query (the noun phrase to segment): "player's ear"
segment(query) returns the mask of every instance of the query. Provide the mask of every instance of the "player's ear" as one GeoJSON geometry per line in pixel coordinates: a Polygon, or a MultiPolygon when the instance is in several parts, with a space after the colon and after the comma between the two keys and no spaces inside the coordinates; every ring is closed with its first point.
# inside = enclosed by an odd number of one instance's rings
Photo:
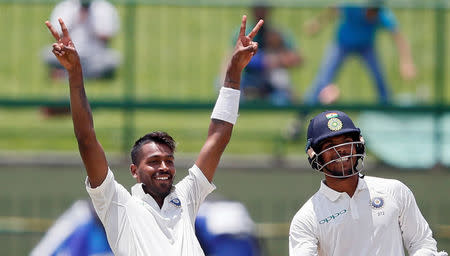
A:
{"type": "Polygon", "coordinates": [[[131,164],[130,167],[130,171],[133,177],[137,179],[137,166],[135,164],[131,164]]]}

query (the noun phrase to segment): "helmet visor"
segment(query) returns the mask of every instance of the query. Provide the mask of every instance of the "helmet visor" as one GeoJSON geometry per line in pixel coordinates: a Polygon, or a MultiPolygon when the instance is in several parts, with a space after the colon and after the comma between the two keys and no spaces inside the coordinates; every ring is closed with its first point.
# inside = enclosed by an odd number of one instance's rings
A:
{"type": "Polygon", "coordinates": [[[325,149],[319,153],[317,155],[313,161],[316,161],[318,171],[322,171],[326,175],[330,177],[339,178],[347,178],[357,174],[362,171],[364,165],[363,161],[365,156],[364,149],[364,144],[360,141],[354,141],[336,145],[325,149]]]}

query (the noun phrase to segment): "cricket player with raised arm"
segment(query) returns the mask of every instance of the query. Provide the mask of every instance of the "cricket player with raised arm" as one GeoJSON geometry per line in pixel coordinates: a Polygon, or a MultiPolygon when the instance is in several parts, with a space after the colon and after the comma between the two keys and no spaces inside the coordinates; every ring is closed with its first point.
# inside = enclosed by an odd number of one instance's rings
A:
{"type": "Polygon", "coordinates": [[[294,217],[291,223],[289,237],[289,256],[405,256],[404,247],[410,256],[447,256],[446,252],[437,252],[437,243],[432,236],[432,232],[427,222],[422,215],[417,205],[413,194],[409,188],[398,180],[365,176],[361,174],[365,153],[365,145],[360,129],[356,127],[348,115],[340,111],[326,111],[315,116],[310,122],[307,133],[307,144],[306,148],[308,159],[313,169],[324,173],[325,179],[321,181],[319,191],[312,196],[301,208],[294,217]]]}
{"type": "Polygon", "coordinates": [[[232,129],[238,116],[240,80],[241,72],[258,50],[258,44],[252,41],[263,23],[261,19],[249,34],[245,36],[246,16],[243,16],[239,35],[232,58],[229,63],[224,85],[221,89],[212,114],[207,139],[188,175],[176,185],[172,185],[175,174],[174,160],[175,142],[166,132],[153,132],[145,135],[136,141],[131,151],[132,164],[130,166],[131,173],[138,183],[131,188],[131,194],[115,180],[113,172],[109,167],[105,154],[95,134],[92,113],[85,93],[82,70],[79,56],[62,19],[58,19],[62,30],[61,36],[47,20],[46,24],[56,41],[53,45],[53,52],[61,64],[68,71],[71,109],[75,135],[77,140],[80,154],[87,172],[86,188],[93,202],[96,211],[106,231],[109,244],[115,255],[138,256],[191,256],[204,255],[195,235],[194,222],[199,207],[207,195],[215,189],[212,180],[222,154],[231,137],[232,129]]]}

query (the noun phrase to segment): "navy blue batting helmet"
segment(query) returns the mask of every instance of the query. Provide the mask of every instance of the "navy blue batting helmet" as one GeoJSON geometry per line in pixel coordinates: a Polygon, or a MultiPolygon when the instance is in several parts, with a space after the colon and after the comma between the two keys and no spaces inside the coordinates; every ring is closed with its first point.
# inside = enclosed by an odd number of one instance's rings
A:
{"type": "Polygon", "coordinates": [[[353,122],[348,115],[343,112],[334,110],[335,111],[326,111],[319,114],[310,120],[307,133],[307,139],[306,152],[311,147],[314,151],[318,152],[320,143],[324,140],[331,137],[338,136],[344,134],[350,134],[354,135],[357,140],[361,133],[359,128],[356,127],[353,122]]]}

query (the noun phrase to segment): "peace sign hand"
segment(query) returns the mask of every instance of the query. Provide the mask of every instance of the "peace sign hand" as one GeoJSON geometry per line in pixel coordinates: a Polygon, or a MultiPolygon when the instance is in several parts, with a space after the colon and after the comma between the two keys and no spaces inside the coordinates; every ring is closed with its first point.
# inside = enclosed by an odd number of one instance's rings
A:
{"type": "Polygon", "coordinates": [[[52,51],[58,60],[61,64],[66,70],[71,71],[77,68],[81,68],[80,60],[78,54],[72,41],[69,34],[68,30],[66,26],[61,18],[58,19],[63,33],[61,38],[59,34],[49,21],[44,22],[48,28],[57,42],[52,45],[53,49],[52,51]]]}
{"type": "Polygon", "coordinates": [[[242,18],[242,21],[239,35],[233,54],[230,64],[234,67],[238,68],[241,72],[250,61],[252,57],[256,54],[258,47],[258,43],[252,41],[255,36],[259,30],[262,26],[264,22],[263,20],[259,20],[255,27],[253,29],[247,36],[245,35],[246,27],[246,22],[247,18],[245,14],[242,18]]]}

